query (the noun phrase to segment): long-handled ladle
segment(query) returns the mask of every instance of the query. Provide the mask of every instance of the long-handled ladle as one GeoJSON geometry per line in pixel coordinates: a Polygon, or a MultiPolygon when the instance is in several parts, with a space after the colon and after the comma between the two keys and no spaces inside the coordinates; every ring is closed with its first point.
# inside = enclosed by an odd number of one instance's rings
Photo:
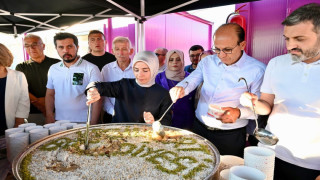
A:
{"type": "MultiPolygon", "coordinates": [[[[173,101],[171,104],[160,118],[159,120],[154,121],[152,125],[153,131],[160,135],[160,136],[164,136],[164,134],[165,134],[162,126],[160,122],[172,106],[174,103],[173,101]]],[[[185,85],[184,89],[188,86],[188,82],[186,80],[185,84],[186,82],[186,87],[185,85]]]]}
{"type": "MultiPolygon", "coordinates": [[[[275,145],[279,141],[278,137],[274,135],[274,134],[269,131],[266,130],[262,128],[258,128],[257,113],[256,115],[255,107],[252,101],[251,100],[252,108],[254,114],[256,125],[256,127],[253,134],[257,140],[258,139],[262,144],[269,145],[275,145]]],[[[245,82],[247,90],[250,94],[250,90],[248,86],[247,82],[245,78],[241,77],[238,81],[239,83],[242,79],[245,82]]]]}
{"type": "Polygon", "coordinates": [[[89,129],[91,117],[91,105],[90,103],[88,107],[87,120],[86,125],[85,140],[85,149],[88,149],[89,137],[88,138],[89,134],[89,129]]]}

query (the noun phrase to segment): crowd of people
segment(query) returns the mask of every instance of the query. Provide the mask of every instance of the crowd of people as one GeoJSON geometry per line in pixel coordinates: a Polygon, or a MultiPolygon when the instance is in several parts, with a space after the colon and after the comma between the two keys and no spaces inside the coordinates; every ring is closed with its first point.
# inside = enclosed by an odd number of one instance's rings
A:
{"type": "Polygon", "coordinates": [[[63,120],[80,123],[85,123],[87,119],[87,105],[92,104],[92,113],[91,124],[108,123],[144,123],[151,124],[166,113],[161,123],[165,125],[186,129],[203,136],[214,144],[222,155],[232,155],[243,157],[247,136],[247,125],[254,121],[254,108],[259,115],[269,115],[266,129],[278,136],[280,142],[273,146],[259,145],[274,149],[276,155],[274,179],[313,179],[320,178],[320,97],[320,78],[320,4],[312,3],[303,6],[292,12],[282,23],[284,27],[284,36],[288,53],[271,59],[267,66],[258,60],[246,54],[245,30],[239,25],[234,23],[223,24],[215,32],[213,37],[214,45],[211,50],[205,51],[201,45],[192,45],[189,50],[190,65],[185,66],[185,56],[182,50],[176,49],[169,50],[161,46],[153,51],[140,51],[132,57],[134,50],[129,38],[120,36],[113,39],[111,54],[105,51],[106,42],[104,34],[97,30],[90,31],[88,37],[89,53],[81,58],[78,54],[79,45],[77,37],[70,33],[63,32],[55,34],[54,43],[61,60],[51,58],[44,55],[45,45],[39,36],[30,34],[24,38],[24,46],[31,59],[17,65],[15,70],[9,69],[13,60],[13,55],[4,45],[0,43],[0,136],[6,129],[16,127],[26,120],[39,124],[45,124],[63,120]],[[208,115],[208,109],[211,104],[219,105],[224,113],[218,118],[208,115]],[[248,84],[249,92],[245,83],[238,80],[243,77],[248,84]],[[165,112],[173,104],[171,111],[165,112]]]}

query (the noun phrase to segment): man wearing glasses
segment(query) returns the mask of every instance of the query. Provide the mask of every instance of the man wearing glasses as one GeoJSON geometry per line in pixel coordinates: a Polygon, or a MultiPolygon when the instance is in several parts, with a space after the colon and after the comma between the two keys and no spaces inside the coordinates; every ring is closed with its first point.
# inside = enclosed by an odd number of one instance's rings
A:
{"type": "Polygon", "coordinates": [[[158,58],[159,62],[159,69],[158,73],[160,73],[166,70],[167,66],[165,63],[166,55],[166,53],[169,51],[165,48],[158,48],[154,50],[154,52],[158,58]]]}
{"type": "Polygon", "coordinates": [[[248,108],[241,106],[239,100],[241,94],[247,91],[246,84],[242,81],[238,82],[239,78],[245,78],[252,92],[259,93],[266,65],[247,55],[244,51],[246,45],[245,38],[245,33],[243,29],[240,25],[231,23],[232,24],[225,24],[218,28],[214,35],[214,46],[213,50],[216,54],[205,58],[199,62],[198,67],[189,76],[174,87],[170,91],[173,102],[191,92],[203,81],[203,85],[200,93],[200,97],[196,111],[196,119],[194,123],[193,131],[211,141],[218,149],[221,155],[233,155],[242,157],[246,141],[246,126],[248,123],[248,119],[254,119],[252,111],[248,108]],[[217,118],[208,115],[209,106],[214,104],[220,106],[224,114],[217,118]],[[186,81],[190,83],[184,90],[183,86],[186,81]]]}
{"type": "Polygon", "coordinates": [[[50,67],[53,63],[54,64],[61,61],[60,60],[47,57],[44,54],[45,45],[40,37],[32,34],[28,34],[24,39],[24,47],[29,55],[30,59],[17,65],[15,69],[22,72],[25,74],[28,84],[30,103],[31,101],[30,109],[30,113],[28,121],[31,122],[42,125],[45,121],[46,112],[45,109],[45,99],[47,79],[47,74],[50,67]]]}
{"type": "Polygon", "coordinates": [[[202,46],[198,45],[193,45],[189,50],[189,55],[191,63],[190,65],[186,66],[185,65],[184,71],[186,71],[190,73],[194,71],[196,68],[199,62],[200,57],[201,53],[205,50],[204,49],[202,46]]]}

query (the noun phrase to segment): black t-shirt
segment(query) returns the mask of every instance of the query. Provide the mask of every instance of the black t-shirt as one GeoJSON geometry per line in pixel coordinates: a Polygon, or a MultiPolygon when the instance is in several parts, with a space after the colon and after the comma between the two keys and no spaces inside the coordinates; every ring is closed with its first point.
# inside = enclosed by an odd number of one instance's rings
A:
{"type": "Polygon", "coordinates": [[[82,57],[84,59],[96,65],[96,67],[97,65],[100,71],[101,71],[103,67],[107,64],[111,62],[116,61],[116,57],[112,54],[107,52],[105,52],[105,54],[101,56],[95,56],[90,53],[89,53],[82,57]]]}
{"type": "MultiPolygon", "coordinates": [[[[38,63],[32,60],[31,59],[24,62],[20,63],[16,66],[16,70],[24,73],[26,77],[28,84],[28,89],[31,94],[38,98],[43,97],[45,97],[46,92],[47,78],[48,71],[51,66],[52,65],[56,63],[61,62],[60,60],[52,58],[45,56],[45,59],[40,63],[38,63]]],[[[31,104],[30,109],[30,113],[41,113],[38,109],[31,104]]]]}
{"type": "Polygon", "coordinates": [[[4,135],[7,128],[5,113],[5,93],[6,83],[7,77],[3,77],[5,78],[0,78],[0,136],[4,135]]]}

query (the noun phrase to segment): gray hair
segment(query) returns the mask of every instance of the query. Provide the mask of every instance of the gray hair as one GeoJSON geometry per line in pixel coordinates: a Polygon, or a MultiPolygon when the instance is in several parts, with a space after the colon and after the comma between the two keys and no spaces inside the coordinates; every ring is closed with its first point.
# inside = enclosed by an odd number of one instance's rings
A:
{"type": "Polygon", "coordinates": [[[168,50],[166,48],[160,47],[158,48],[157,48],[154,50],[155,54],[157,50],[163,51],[162,52],[163,54],[167,54],[168,50]]]}
{"type": "Polygon", "coordinates": [[[282,23],[283,24],[281,25],[290,26],[296,25],[303,22],[310,21],[312,22],[314,26],[314,30],[316,33],[320,33],[320,4],[318,3],[311,3],[300,7],[291,13],[282,23]]]}
{"type": "Polygon", "coordinates": [[[129,49],[132,49],[132,45],[130,40],[129,39],[129,38],[121,36],[118,36],[114,38],[112,42],[112,49],[116,48],[115,47],[115,43],[119,42],[124,43],[128,43],[129,45],[129,49]]]}
{"type": "Polygon", "coordinates": [[[24,39],[33,38],[38,39],[38,42],[39,40],[42,44],[43,42],[40,36],[33,34],[27,34],[24,38],[24,39]]]}

